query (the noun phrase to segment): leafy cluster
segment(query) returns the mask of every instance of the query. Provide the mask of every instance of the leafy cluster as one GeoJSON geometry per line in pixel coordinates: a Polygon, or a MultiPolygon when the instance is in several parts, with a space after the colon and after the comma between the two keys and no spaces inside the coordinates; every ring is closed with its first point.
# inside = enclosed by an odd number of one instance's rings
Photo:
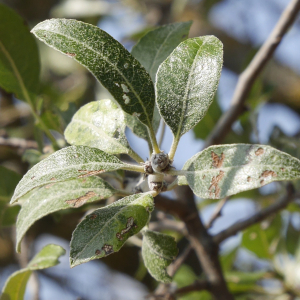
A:
{"type": "MultiPolygon", "coordinates": [[[[20,202],[22,206],[17,221],[17,251],[21,251],[21,241],[32,224],[46,215],[56,211],[80,206],[113,196],[126,196],[120,200],[87,214],[74,230],[70,246],[70,261],[71,267],[112,254],[120,249],[129,238],[141,231],[143,236],[142,256],[149,272],[157,281],[168,282],[172,280],[166,271],[167,267],[177,255],[177,248],[174,239],[167,235],[151,231],[146,228],[154,208],[154,197],[179,185],[189,185],[197,196],[208,199],[218,199],[251,189],[260,187],[273,181],[300,179],[300,160],[266,145],[239,144],[212,146],[195,155],[187,161],[182,170],[175,170],[172,165],[180,138],[202,120],[212,102],[219,82],[223,61],[222,44],[214,35],[187,39],[191,22],[170,24],[147,33],[133,49],[131,54],[118,42],[99,28],[76,20],[52,19],[43,22],[34,27],[32,33],[43,42],[85,66],[111,94],[113,98],[88,103],[77,112],[65,131],[65,138],[71,146],[58,150],[31,168],[17,185],[11,203],[20,202]],[[139,172],[143,178],[148,177],[148,186],[137,193],[111,186],[101,174],[109,172],[114,176],[121,170],[139,172]],[[125,135],[126,127],[130,128],[137,136],[148,141],[150,160],[145,162],[130,146],[125,135]],[[173,142],[168,153],[162,152],[156,140],[156,133],[161,119],[169,126],[173,134],[173,142]],[[125,162],[114,155],[128,154],[137,164],[125,162]],[[165,174],[178,176],[170,186],[164,181],[165,174]]],[[[0,83],[4,88],[30,103],[35,112],[34,96],[36,89],[31,82],[22,81],[21,88],[17,89],[11,85],[15,78],[0,83]]],[[[3,51],[1,63],[5,66],[5,72],[14,78],[19,76],[18,59],[11,58],[8,51],[3,51]]],[[[4,40],[0,47],[9,47],[9,43],[4,40]]]]}

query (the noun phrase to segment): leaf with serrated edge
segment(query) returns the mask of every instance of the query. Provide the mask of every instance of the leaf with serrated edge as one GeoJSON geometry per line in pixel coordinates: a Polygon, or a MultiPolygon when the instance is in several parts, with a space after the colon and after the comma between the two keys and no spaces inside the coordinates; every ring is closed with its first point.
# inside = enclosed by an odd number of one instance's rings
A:
{"type": "Polygon", "coordinates": [[[51,244],[44,247],[30,262],[27,267],[16,272],[11,275],[7,280],[3,288],[2,293],[0,300],[23,300],[24,295],[27,282],[29,278],[32,273],[32,271],[44,269],[52,267],[59,263],[58,258],[65,254],[65,250],[60,246],[51,244]]]}
{"type": "Polygon", "coordinates": [[[70,247],[70,263],[71,267],[87,262],[91,260],[103,257],[120,250],[120,249],[129,237],[139,232],[147,223],[154,206],[153,199],[151,192],[146,193],[131,195],[103,208],[98,209],[88,215],[81,221],[73,232],[70,247]]]}
{"type": "Polygon", "coordinates": [[[121,169],[130,169],[130,165],[124,163],[114,156],[106,153],[101,150],[95,148],[91,148],[87,146],[70,146],[56,152],[40,162],[33,167],[27,172],[19,183],[11,200],[12,204],[31,190],[42,185],[65,181],[69,179],[82,178],[110,171],[121,169]]]}
{"type": "Polygon", "coordinates": [[[49,214],[63,209],[80,207],[86,203],[89,203],[110,197],[118,192],[101,178],[94,176],[91,177],[74,179],[63,182],[49,184],[36,189],[32,191],[25,196],[25,201],[18,216],[16,227],[17,234],[16,243],[17,252],[20,252],[22,239],[28,230],[36,221],[49,214]]]}
{"type": "Polygon", "coordinates": [[[177,245],[174,238],[171,236],[157,232],[146,230],[142,232],[143,236],[142,255],[145,265],[152,277],[161,282],[168,283],[172,281],[172,279],[167,273],[166,269],[170,264],[176,257],[178,253],[177,245]]]}
{"type": "Polygon", "coordinates": [[[196,195],[202,198],[214,199],[218,199],[244,191],[260,187],[274,181],[289,180],[300,179],[300,160],[269,146],[253,144],[233,144],[231,145],[224,145],[212,146],[195,155],[186,162],[185,167],[186,171],[184,171],[188,184],[196,195]]]}
{"type": "Polygon", "coordinates": [[[36,43],[25,22],[19,15],[10,8],[0,3],[0,71],[0,86],[9,93],[14,93],[16,97],[29,103],[29,104],[33,104],[34,95],[37,93],[39,85],[39,77],[40,67],[38,49],[36,43]]]}
{"type": "Polygon", "coordinates": [[[154,83],[157,70],[159,66],[179,44],[181,42],[187,38],[192,22],[193,21],[188,22],[184,22],[168,24],[157,28],[146,33],[138,42],[132,49],[131,53],[145,68],[149,73],[154,83]]]}
{"type": "MultiPolygon", "coordinates": [[[[129,145],[125,133],[126,126],[125,119],[125,114],[113,101],[106,99],[107,100],[94,101],[87,104],[80,108],[73,117],[71,122],[67,127],[64,134],[67,141],[73,145],[83,145],[98,148],[110,154],[117,154],[124,153],[135,157],[137,156],[129,145]]],[[[143,161],[140,158],[139,161],[143,161]]]]}
{"type": "Polygon", "coordinates": [[[223,61],[223,49],[222,44],[215,36],[206,36],[189,39],[181,43],[160,66],[157,73],[156,86],[156,99],[159,111],[162,117],[173,133],[174,137],[178,139],[185,133],[195,126],[205,115],[213,99],[214,94],[217,88],[221,72],[223,61]]]}
{"type": "Polygon", "coordinates": [[[123,46],[104,31],[95,26],[74,20],[60,19],[51,19],[38,24],[33,28],[32,32],[42,41],[51,47],[71,57],[90,70],[93,74],[112,95],[124,111],[139,118],[141,122],[150,127],[152,120],[155,101],[154,87],[150,76],[142,66],[123,46]]]}

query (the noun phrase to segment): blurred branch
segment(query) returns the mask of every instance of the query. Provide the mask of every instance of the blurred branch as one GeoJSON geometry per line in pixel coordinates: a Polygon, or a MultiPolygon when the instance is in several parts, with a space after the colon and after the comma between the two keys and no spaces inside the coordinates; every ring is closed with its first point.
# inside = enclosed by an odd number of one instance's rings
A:
{"type": "Polygon", "coordinates": [[[185,236],[187,235],[187,231],[184,222],[177,221],[166,219],[163,220],[155,222],[150,222],[149,225],[149,229],[154,231],[169,230],[177,232],[185,236]]]}
{"type": "Polygon", "coordinates": [[[32,148],[34,149],[38,149],[38,145],[36,141],[22,139],[20,138],[8,138],[0,137],[0,146],[6,146],[16,148],[20,148],[24,150],[32,148]]]}
{"type": "Polygon", "coordinates": [[[226,239],[231,236],[232,236],[256,223],[260,222],[273,214],[278,212],[287,207],[287,205],[291,202],[296,198],[300,196],[299,194],[294,194],[292,184],[289,185],[287,189],[287,194],[279,198],[277,202],[264,209],[263,209],[247,219],[234,224],[226,229],[222,231],[213,237],[215,243],[219,244],[226,239]]]}
{"type": "Polygon", "coordinates": [[[173,293],[177,295],[180,294],[184,294],[189,293],[195,291],[210,290],[210,285],[208,281],[204,280],[197,280],[192,284],[188,286],[177,289],[177,290],[173,293]]]}
{"type": "Polygon", "coordinates": [[[211,217],[206,226],[207,229],[211,228],[213,224],[216,220],[218,218],[222,215],[222,210],[224,206],[229,198],[230,197],[226,197],[219,201],[215,210],[211,217]]]}
{"type": "Polygon", "coordinates": [[[182,265],[189,255],[191,253],[192,249],[191,245],[189,244],[184,250],[176,259],[168,268],[168,273],[172,278],[177,271],[181,265],[182,265]]]}
{"type": "Polygon", "coordinates": [[[244,104],[250,91],[252,86],[256,79],[272,56],[274,52],[289,28],[295,20],[300,9],[300,0],[292,0],[283,12],[275,27],[266,41],[259,50],[246,69],[241,73],[231,102],[231,105],[228,111],[224,113],[207,139],[205,147],[215,144],[219,144],[230,130],[232,125],[238,117],[244,110],[244,104]]]}

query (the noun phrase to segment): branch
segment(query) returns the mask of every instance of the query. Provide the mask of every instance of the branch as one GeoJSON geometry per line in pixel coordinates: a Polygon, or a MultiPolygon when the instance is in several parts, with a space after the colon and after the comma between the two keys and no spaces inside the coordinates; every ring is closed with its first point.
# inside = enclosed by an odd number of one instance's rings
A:
{"type": "Polygon", "coordinates": [[[15,148],[19,148],[24,150],[32,148],[37,150],[38,146],[36,141],[27,140],[19,138],[6,138],[0,137],[0,146],[6,146],[15,148]]]}
{"type": "Polygon", "coordinates": [[[216,220],[218,218],[222,215],[222,210],[224,206],[229,198],[230,197],[225,197],[227,198],[224,198],[220,201],[219,201],[217,206],[214,212],[206,226],[207,229],[211,228],[213,224],[216,220]]]}
{"type": "Polygon", "coordinates": [[[251,217],[243,221],[236,223],[214,236],[213,239],[215,243],[219,244],[226,239],[231,236],[232,236],[254,224],[260,222],[273,214],[274,214],[287,207],[287,205],[300,195],[294,194],[292,190],[292,185],[288,186],[288,190],[287,194],[283,196],[275,203],[266,208],[263,209],[251,217]]]}
{"type": "Polygon", "coordinates": [[[184,249],[184,250],[176,259],[168,268],[168,274],[172,277],[173,277],[179,268],[184,262],[190,254],[192,250],[192,248],[190,244],[184,249]]]}
{"type": "Polygon", "coordinates": [[[150,222],[149,225],[149,229],[154,231],[169,230],[177,232],[185,236],[187,235],[187,231],[184,223],[179,221],[176,221],[168,219],[164,219],[156,222],[150,222]]]}
{"type": "Polygon", "coordinates": [[[231,103],[231,106],[228,111],[224,113],[207,139],[205,147],[215,144],[219,144],[230,130],[232,125],[238,117],[244,110],[244,104],[254,82],[272,56],[274,52],[289,28],[295,20],[300,9],[300,0],[292,0],[283,12],[278,22],[268,38],[259,50],[249,65],[242,73],[239,78],[231,103]]]}
{"type": "Polygon", "coordinates": [[[195,291],[210,290],[211,287],[208,281],[202,280],[197,280],[192,284],[188,286],[177,289],[174,293],[176,295],[180,294],[184,294],[189,293],[195,291]]]}

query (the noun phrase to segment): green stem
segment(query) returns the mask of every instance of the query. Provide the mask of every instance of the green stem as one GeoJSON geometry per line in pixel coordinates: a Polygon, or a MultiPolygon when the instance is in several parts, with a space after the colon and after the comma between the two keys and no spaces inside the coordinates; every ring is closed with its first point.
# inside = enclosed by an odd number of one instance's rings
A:
{"type": "Polygon", "coordinates": [[[144,166],[133,165],[129,164],[125,164],[122,168],[124,170],[133,171],[143,173],[145,173],[144,168],[144,166]]]}
{"type": "Polygon", "coordinates": [[[161,132],[158,143],[158,144],[160,148],[165,134],[166,124],[163,119],[162,121],[161,119],[162,123],[161,132]]]}
{"type": "Polygon", "coordinates": [[[175,154],[180,138],[174,137],[173,140],[172,145],[171,147],[168,156],[169,154],[169,159],[172,160],[174,159],[175,154]]]}
{"type": "Polygon", "coordinates": [[[21,75],[14,61],[0,40],[0,48],[6,57],[10,64],[14,74],[20,86],[24,99],[29,105],[36,120],[41,126],[43,130],[48,137],[51,141],[54,149],[58,151],[59,147],[55,139],[49,130],[43,122],[40,117],[36,112],[34,108],[33,102],[26,88],[21,75]]]}
{"type": "Polygon", "coordinates": [[[157,143],[156,137],[153,129],[151,125],[150,129],[148,126],[148,131],[150,138],[153,148],[153,153],[155,153],[156,154],[161,152],[157,143]]]}
{"type": "Polygon", "coordinates": [[[186,175],[187,171],[185,170],[171,170],[173,169],[166,171],[163,173],[170,175],[175,175],[173,176],[180,175],[186,175]]]}
{"type": "Polygon", "coordinates": [[[132,150],[127,154],[132,158],[137,162],[140,163],[144,163],[144,161],[135,151],[132,150]]]}
{"type": "Polygon", "coordinates": [[[167,191],[168,191],[172,190],[178,186],[178,178],[176,178],[172,183],[167,186],[167,191]]]}

